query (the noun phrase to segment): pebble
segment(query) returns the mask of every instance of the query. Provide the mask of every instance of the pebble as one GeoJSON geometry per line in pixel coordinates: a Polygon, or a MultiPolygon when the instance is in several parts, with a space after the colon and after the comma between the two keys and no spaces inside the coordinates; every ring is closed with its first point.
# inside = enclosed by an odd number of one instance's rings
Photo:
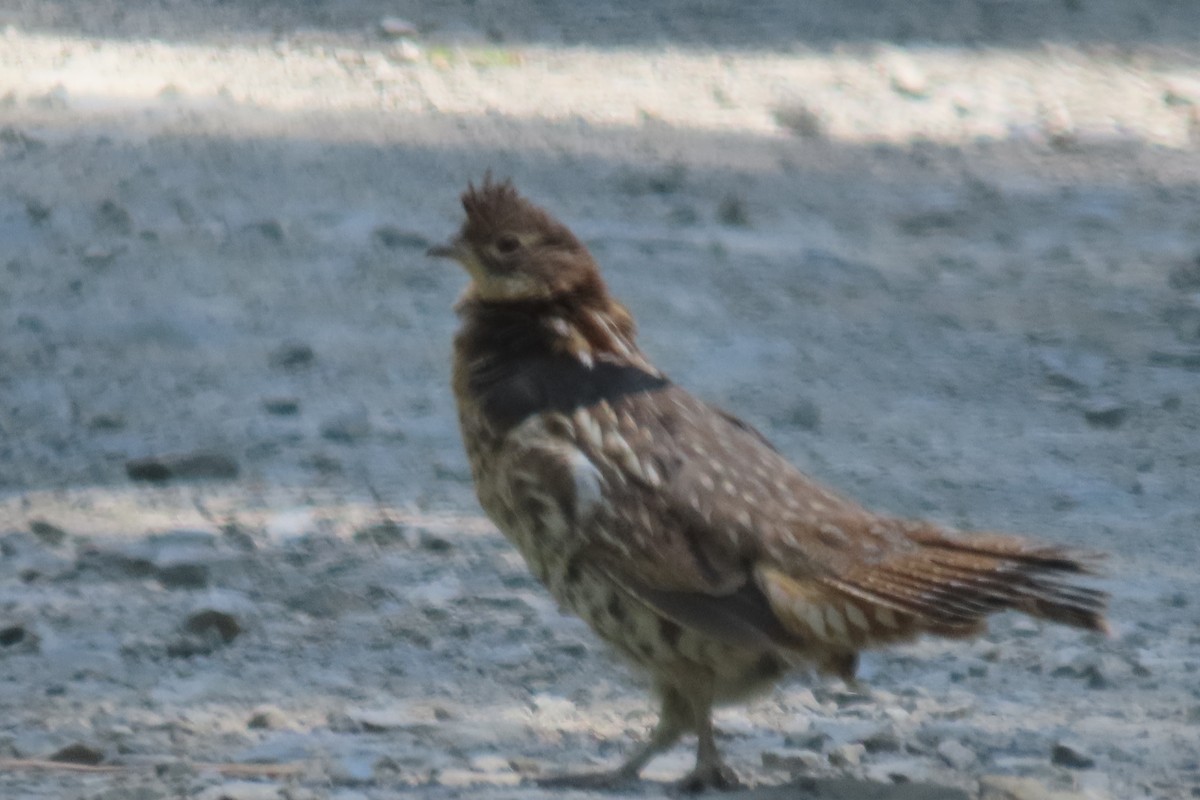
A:
{"type": "Polygon", "coordinates": [[[1184,292],[1193,292],[1200,291],[1200,256],[1196,256],[1171,268],[1168,274],[1168,285],[1172,288],[1184,292]]]}
{"type": "Polygon", "coordinates": [[[277,347],[269,354],[268,361],[272,367],[291,370],[309,367],[315,362],[316,357],[315,352],[309,344],[298,341],[287,341],[277,347]]]}
{"type": "Polygon", "coordinates": [[[371,433],[371,424],[368,410],[364,407],[358,407],[340,412],[326,419],[320,426],[320,434],[326,440],[344,444],[350,444],[365,438],[371,433]]]}
{"type": "Polygon", "coordinates": [[[208,531],[179,529],[150,537],[144,545],[156,577],[164,587],[172,589],[197,589],[206,586],[209,580],[209,563],[216,555],[216,537],[208,531]]]}
{"type": "Polygon", "coordinates": [[[291,397],[269,397],[262,400],[263,409],[269,414],[276,416],[293,416],[299,413],[300,407],[300,402],[297,398],[291,397]]]}
{"type": "Polygon", "coordinates": [[[980,781],[978,799],[984,800],[1083,800],[1084,795],[1071,792],[1052,791],[1034,779],[1009,776],[985,776],[980,781]]]}
{"type": "Polygon", "coordinates": [[[1128,416],[1130,409],[1127,405],[1116,399],[1104,397],[1092,399],[1085,403],[1083,407],[1083,415],[1087,423],[1096,428],[1109,429],[1114,429],[1121,426],[1128,416]]]}
{"type": "Polygon", "coordinates": [[[975,764],[977,757],[974,751],[956,740],[944,740],[937,746],[936,751],[938,755],[943,761],[956,770],[965,770],[975,764]]]}
{"type": "Polygon", "coordinates": [[[816,430],[820,425],[821,414],[818,405],[809,398],[797,397],[792,400],[792,405],[779,421],[785,424],[809,431],[816,430]]]}
{"type": "Polygon", "coordinates": [[[750,223],[745,201],[740,196],[733,194],[728,194],[720,201],[717,211],[717,218],[723,224],[735,227],[748,227],[750,223]]]}
{"type": "Polygon", "coordinates": [[[300,541],[317,530],[318,521],[312,508],[285,508],[271,515],[266,521],[265,530],[266,537],[271,544],[278,545],[283,545],[300,541]]]}
{"type": "Polygon", "coordinates": [[[345,713],[347,718],[368,732],[379,732],[399,730],[417,733],[429,733],[437,728],[438,722],[436,711],[432,706],[399,703],[386,707],[364,708],[348,708],[345,713]]]}
{"type": "Polygon", "coordinates": [[[279,800],[284,796],[281,792],[282,786],[272,782],[261,782],[245,780],[233,780],[204,788],[195,796],[197,800],[279,800]]]}
{"type": "MultiPolygon", "coordinates": [[[[317,751],[325,752],[325,748],[314,740],[310,732],[304,731],[282,730],[268,737],[253,746],[235,753],[234,760],[240,763],[263,764],[285,764],[311,761],[317,751]]],[[[270,716],[278,709],[272,709],[266,712],[270,716]]]]}
{"type": "Polygon", "coordinates": [[[151,534],[146,540],[147,544],[160,553],[167,552],[176,548],[189,548],[201,550],[213,550],[217,544],[217,536],[211,531],[200,528],[175,528],[163,532],[151,534]]]}
{"type": "Polygon", "coordinates": [[[29,522],[30,532],[43,543],[51,547],[57,547],[63,544],[67,540],[68,536],[67,532],[63,529],[53,524],[41,519],[34,519],[29,522]]]}
{"type": "Polygon", "coordinates": [[[155,564],[155,576],[162,586],[169,589],[200,589],[208,585],[209,579],[209,569],[207,564],[197,562],[191,559],[191,553],[186,551],[177,555],[172,553],[171,559],[155,564]]]}
{"type": "Polygon", "coordinates": [[[252,223],[246,226],[246,229],[257,233],[271,242],[280,243],[284,241],[287,235],[287,230],[285,224],[278,219],[273,218],[269,218],[252,223]]]}
{"type": "Polygon", "coordinates": [[[11,624],[0,628],[0,653],[29,652],[36,652],[39,648],[40,637],[30,628],[23,624],[11,624]]]}
{"type": "Polygon", "coordinates": [[[436,553],[446,553],[454,549],[454,544],[451,540],[432,531],[426,528],[419,528],[417,531],[417,543],[422,549],[436,553]]]}
{"type": "Polygon", "coordinates": [[[451,768],[439,770],[432,778],[437,784],[448,787],[464,787],[483,784],[513,786],[520,783],[521,777],[515,773],[484,773],[461,769],[451,768]]]}
{"type": "Polygon", "coordinates": [[[419,34],[417,27],[412,23],[400,17],[389,16],[381,18],[378,24],[379,33],[386,38],[393,38],[414,37],[419,34]]]}
{"type": "Polygon", "coordinates": [[[1163,101],[1168,105],[1183,105],[1187,106],[1200,105],[1200,80],[1188,75],[1171,75],[1164,78],[1163,89],[1163,101]]]}
{"type": "Polygon", "coordinates": [[[82,743],[73,743],[62,748],[50,755],[48,760],[68,763],[90,765],[98,765],[104,761],[104,755],[102,751],[82,743]]]}
{"type": "Polygon", "coordinates": [[[25,203],[25,209],[30,221],[36,225],[45,222],[52,215],[53,211],[51,206],[36,198],[28,198],[25,203]]]}
{"type": "Polygon", "coordinates": [[[894,728],[890,727],[882,728],[862,739],[861,742],[868,752],[872,753],[889,752],[897,752],[903,749],[903,740],[894,728]]]}
{"type": "Polygon", "coordinates": [[[886,67],[890,85],[894,92],[904,96],[918,99],[927,97],[930,93],[928,78],[915,62],[902,53],[897,52],[892,54],[887,60],[886,67]]]}
{"type": "Polygon", "coordinates": [[[119,786],[102,792],[98,794],[89,796],[89,800],[163,800],[174,795],[164,786],[119,786]]]}
{"type": "Polygon", "coordinates": [[[685,185],[688,175],[687,166],[679,162],[673,162],[661,167],[640,171],[629,171],[620,178],[620,188],[625,192],[632,195],[644,195],[648,194],[669,195],[680,191],[685,185]]]}
{"type": "Polygon", "coordinates": [[[410,39],[404,38],[395,43],[388,53],[390,60],[403,63],[413,63],[419,61],[422,55],[422,51],[418,45],[410,39]]]}
{"type": "Polygon", "coordinates": [[[1038,352],[1038,357],[1048,382],[1065,388],[1076,389],[1092,389],[1098,387],[1103,380],[1107,367],[1107,360],[1096,354],[1054,347],[1044,347],[1038,352]]]}
{"type": "Polygon", "coordinates": [[[462,582],[456,575],[449,574],[431,581],[415,584],[403,590],[403,597],[415,606],[438,608],[444,607],[452,601],[463,596],[464,590],[462,582]]]}
{"type": "Polygon", "coordinates": [[[406,546],[411,544],[415,535],[409,527],[392,521],[386,521],[366,526],[355,531],[352,538],[356,542],[382,547],[406,546]]]}
{"type": "Polygon", "coordinates": [[[788,749],[775,751],[764,751],[761,756],[762,765],[766,768],[771,769],[785,770],[792,774],[813,772],[825,766],[825,758],[819,753],[812,750],[798,749],[788,749]]]}
{"type": "Polygon", "coordinates": [[[791,132],[805,139],[817,139],[822,137],[825,132],[824,122],[819,114],[803,103],[792,103],[777,108],[774,112],[774,117],[777,124],[791,132]]]}
{"type": "Polygon", "coordinates": [[[375,771],[374,766],[379,757],[376,753],[353,752],[339,756],[331,765],[329,769],[329,778],[334,785],[351,786],[360,786],[374,782],[375,771]]]}
{"type": "Polygon", "coordinates": [[[509,772],[513,771],[509,758],[494,754],[481,754],[471,758],[469,762],[471,768],[476,771],[486,773],[494,773],[509,772]]]}
{"type": "MultiPolygon", "coordinates": [[[[1041,635],[1043,631],[1043,626],[1035,620],[1023,617],[1019,617],[1012,621],[1009,627],[1009,633],[1015,637],[1032,637],[1041,635]]],[[[1003,651],[998,648],[986,652],[982,657],[988,660],[996,660],[1003,651]]]]}
{"type": "Polygon", "coordinates": [[[1149,360],[1152,365],[1174,367],[1189,370],[1200,370],[1200,349],[1192,349],[1179,348],[1175,349],[1162,349],[1151,351],[1149,355],[1149,360]]]}
{"type": "Polygon", "coordinates": [[[809,746],[810,750],[816,742],[823,740],[836,747],[844,744],[857,743],[877,732],[879,723],[877,721],[862,719],[833,719],[814,721],[814,727],[809,746]]]}
{"type": "Polygon", "coordinates": [[[92,415],[89,419],[87,425],[90,430],[98,432],[111,432],[123,430],[127,424],[125,416],[118,412],[99,412],[92,415]]]}
{"type": "Polygon", "coordinates": [[[106,199],[99,205],[95,214],[95,220],[97,229],[103,232],[124,236],[130,235],[133,230],[133,220],[128,210],[114,200],[106,199]]]}
{"type": "Polygon", "coordinates": [[[1081,667],[1078,674],[1086,680],[1088,688],[1100,690],[1122,685],[1134,674],[1133,666],[1123,659],[1113,655],[1101,654],[1093,654],[1080,660],[1081,667]]]}
{"type": "Polygon", "coordinates": [[[58,555],[31,541],[28,547],[12,547],[10,541],[5,541],[6,546],[0,547],[0,553],[4,558],[0,563],[0,569],[15,575],[23,582],[27,583],[39,580],[56,580],[70,577],[75,567],[75,560],[58,555]]]}
{"type": "Polygon", "coordinates": [[[112,263],[126,248],[114,245],[90,244],[80,253],[80,260],[83,265],[93,268],[100,268],[105,267],[112,263]]]}
{"type": "Polygon", "coordinates": [[[1080,744],[1067,740],[1060,740],[1051,747],[1051,760],[1054,764],[1074,769],[1088,769],[1095,766],[1095,759],[1088,755],[1080,744]]]}
{"type": "Polygon", "coordinates": [[[837,746],[828,753],[829,764],[838,767],[847,767],[858,766],[861,762],[863,757],[866,752],[866,748],[862,744],[854,743],[837,746]]]}
{"type": "Polygon", "coordinates": [[[277,730],[289,727],[289,718],[282,710],[277,707],[269,705],[263,705],[254,709],[247,721],[247,728],[259,730],[277,730]]]}
{"type": "Polygon", "coordinates": [[[126,462],[125,469],[128,476],[131,480],[160,483],[175,479],[182,480],[226,480],[235,479],[240,473],[239,465],[233,458],[222,453],[211,451],[195,451],[186,453],[162,455],[133,459],[126,462]]]}
{"type": "Polygon", "coordinates": [[[353,611],[367,611],[370,607],[370,601],[360,592],[354,592],[336,585],[319,584],[305,586],[298,589],[292,594],[284,599],[284,603],[287,607],[318,619],[333,619],[353,611]]]}
{"type": "Polygon", "coordinates": [[[189,633],[206,636],[210,634],[215,634],[226,644],[230,643],[240,635],[244,629],[235,616],[227,612],[215,609],[203,609],[190,614],[184,624],[184,629],[189,633]]]}
{"type": "Polygon", "coordinates": [[[890,783],[897,784],[928,780],[931,773],[929,762],[923,759],[912,757],[901,757],[882,760],[874,760],[865,767],[864,774],[867,779],[880,783],[890,783]]]}

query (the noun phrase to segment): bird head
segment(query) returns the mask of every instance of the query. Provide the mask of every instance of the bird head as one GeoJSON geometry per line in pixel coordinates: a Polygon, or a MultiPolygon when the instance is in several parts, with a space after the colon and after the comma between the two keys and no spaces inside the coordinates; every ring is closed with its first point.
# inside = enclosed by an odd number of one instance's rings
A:
{"type": "Polygon", "coordinates": [[[492,302],[542,301],[577,296],[604,295],[604,287],[595,262],[585,246],[563,225],[542,209],[522,197],[508,180],[496,184],[488,174],[479,188],[470,183],[460,199],[467,216],[458,234],[446,244],[430,248],[427,255],[455,259],[466,269],[472,279],[473,294],[480,300],[492,302]]]}

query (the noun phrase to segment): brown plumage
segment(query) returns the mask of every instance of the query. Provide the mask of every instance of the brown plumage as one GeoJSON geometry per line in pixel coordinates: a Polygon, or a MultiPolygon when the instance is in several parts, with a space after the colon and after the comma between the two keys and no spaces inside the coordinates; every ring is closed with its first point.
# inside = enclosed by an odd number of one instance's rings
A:
{"type": "Polygon", "coordinates": [[[647,761],[691,731],[699,738],[696,767],[683,782],[686,787],[727,786],[735,780],[716,752],[711,720],[711,705],[764,690],[792,666],[806,664],[852,678],[859,650],[912,639],[925,633],[958,638],[980,633],[990,613],[1011,609],[1085,629],[1104,631],[1104,593],[1070,583],[1071,575],[1089,572],[1088,559],[1058,547],[1000,534],[961,535],[931,523],[907,521],[875,514],[825,488],[796,469],[753,427],[692,397],[654,368],[636,346],[633,318],[608,292],[590,253],[567,228],[517,194],[512,185],[487,180],[461,197],[467,218],[457,239],[429,253],[457,259],[473,278],[457,308],[463,323],[455,342],[454,385],[463,436],[481,504],[553,595],[636,665],[649,673],[663,706],[652,738],[614,772],[554,779],[564,784],[606,785],[635,778],[647,761]]]}

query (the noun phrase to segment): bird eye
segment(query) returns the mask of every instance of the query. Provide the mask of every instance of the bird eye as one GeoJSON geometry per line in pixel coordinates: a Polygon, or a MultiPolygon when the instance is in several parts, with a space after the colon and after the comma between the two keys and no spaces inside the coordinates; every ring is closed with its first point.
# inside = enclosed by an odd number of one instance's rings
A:
{"type": "Polygon", "coordinates": [[[521,242],[516,236],[509,234],[501,236],[496,243],[497,250],[502,254],[510,254],[516,251],[521,246],[521,242]]]}

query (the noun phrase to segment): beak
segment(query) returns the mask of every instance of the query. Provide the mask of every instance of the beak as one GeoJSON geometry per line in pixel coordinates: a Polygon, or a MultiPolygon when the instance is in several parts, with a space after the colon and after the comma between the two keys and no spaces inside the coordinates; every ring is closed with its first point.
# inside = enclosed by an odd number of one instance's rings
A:
{"type": "Polygon", "coordinates": [[[437,258],[447,258],[461,261],[464,253],[464,245],[461,239],[457,237],[444,244],[438,245],[429,248],[426,252],[426,256],[437,258]]]}

